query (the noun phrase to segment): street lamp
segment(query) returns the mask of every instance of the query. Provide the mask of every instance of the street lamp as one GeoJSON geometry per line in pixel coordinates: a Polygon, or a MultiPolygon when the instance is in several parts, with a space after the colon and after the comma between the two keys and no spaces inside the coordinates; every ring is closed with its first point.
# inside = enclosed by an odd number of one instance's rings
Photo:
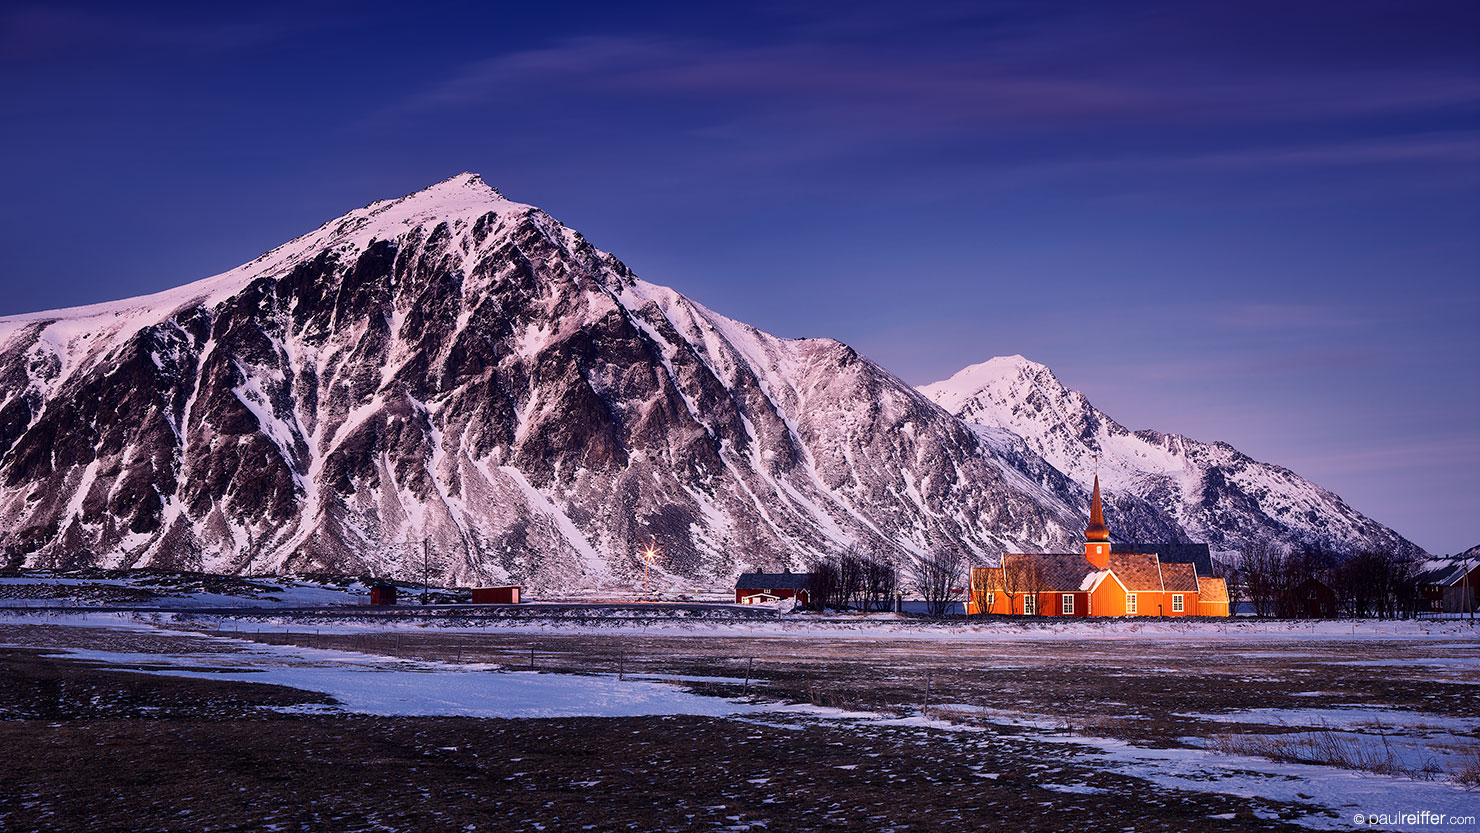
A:
{"type": "Polygon", "coordinates": [[[649,570],[651,565],[655,563],[663,548],[657,546],[655,539],[651,539],[638,553],[639,558],[643,561],[644,567],[644,601],[649,600],[649,570]]]}

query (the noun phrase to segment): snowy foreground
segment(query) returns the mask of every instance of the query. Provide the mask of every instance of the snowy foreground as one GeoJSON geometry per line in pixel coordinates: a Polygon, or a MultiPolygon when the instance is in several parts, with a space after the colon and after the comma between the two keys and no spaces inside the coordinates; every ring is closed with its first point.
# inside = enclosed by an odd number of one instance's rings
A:
{"type": "MultiPolygon", "coordinates": [[[[1130,777],[1160,789],[1206,793],[1302,808],[1294,813],[1255,809],[1253,815],[1319,829],[1350,829],[1356,817],[1394,820],[1383,829],[1459,829],[1452,820],[1480,814],[1480,792],[1458,785],[1451,775],[1480,745],[1480,719],[1472,699],[1448,713],[1378,704],[1355,691],[1333,698],[1320,671],[1428,681],[1450,693],[1480,683],[1480,643],[1468,623],[1198,623],[1074,623],[1029,627],[981,625],[934,628],[882,618],[845,627],[801,620],[769,622],[592,622],[563,624],[572,639],[640,630],[662,644],[694,643],[694,637],[743,642],[804,646],[812,640],[879,640],[881,654],[953,657],[964,651],[993,650],[997,669],[1046,667],[1043,651],[1077,651],[1079,639],[1108,644],[1147,639],[1147,672],[1162,674],[1182,643],[1197,643],[1207,657],[1235,651],[1252,668],[1300,662],[1308,690],[1293,692],[1301,707],[1266,708],[1257,703],[1213,713],[1185,712],[1175,704],[1123,704],[1123,718],[1183,720],[1178,726],[1243,727],[1243,734],[1183,737],[1164,745],[1118,738],[1108,719],[1065,718],[1047,702],[1015,709],[941,699],[927,707],[882,709],[821,706],[787,697],[780,682],[723,674],[646,673],[598,667],[527,671],[517,647],[489,657],[434,659],[403,655],[421,638],[465,640],[457,645],[486,645],[492,636],[551,633],[560,621],[498,622],[484,628],[450,621],[304,621],[260,615],[250,620],[227,620],[195,614],[68,613],[10,610],[0,620],[11,640],[30,625],[52,634],[97,629],[121,638],[46,649],[52,656],[175,677],[274,684],[328,695],[325,702],[275,707],[286,714],[496,718],[630,717],[680,715],[726,718],[744,726],[799,732],[822,724],[972,735],[1008,730],[1056,750],[1054,760],[1130,777]],[[1266,731],[1334,739],[1350,749],[1376,748],[1405,768],[1405,775],[1377,774],[1333,766],[1287,763],[1238,752],[1237,740],[1266,737],[1266,731]],[[1426,812],[1448,817],[1438,825],[1396,815],[1426,812]],[[263,643],[296,634],[295,640],[337,647],[263,643]],[[402,656],[386,656],[387,632],[402,656]],[[366,644],[366,650],[344,650],[342,645],[366,644]]],[[[1040,787],[1084,800],[1107,791],[1083,779],[1061,781],[1045,774],[1040,787]]],[[[551,657],[578,652],[574,641],[551,657]]],[[[976,775],[995,779],[984,762],[976,775]]],[[[646,650],[634,639],[629,657],[646,650]]],[[[1428,703],[1462,703],[1433,697],[1428,703]]]]}

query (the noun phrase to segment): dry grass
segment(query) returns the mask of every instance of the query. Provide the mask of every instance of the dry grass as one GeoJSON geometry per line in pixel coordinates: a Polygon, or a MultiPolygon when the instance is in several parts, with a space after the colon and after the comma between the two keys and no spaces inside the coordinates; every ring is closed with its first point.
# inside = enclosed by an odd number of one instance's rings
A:
{"type": "Polygon", "coordinates": [[[1458,763],[1451,768],[1451,778],[1455,783],[1468,788],[1480,788],[1480,744],[1475,744],[1459,752],[1458,763]]]}
{"type": "Polygon", "coordinates": [[[1449,780],[1464,787],[1480,787],[1480,743],[1459,748],[1456,761],[1446,770],[1432,759],[1419,768],[1409,765],[1398,755],[1385,734],[1379,735],[1380,745],[1369,741],[1370,737],[1336,731],[1325,727],[1301,732],[1255,735],[1230,733],[1214,735],[1210,748],[1225,754],[1258,756],[1281,762],[1324,765],[1379,774],[1403,776],[1425,780],[1435,780],[1447,774],[1449,780]]]}
{"type": "Polygon", "coordinates": [[[1383,735],[1381,747],[1353,736],[1322,728],[1303,732],[1256,735],[1227,733],[1213,736],[1212,748],[1227,754],[1258,756],[1281,762],[1325,765],[1380,774],[1415,775],[1420,773],[1404,765],[1383,735]]]}

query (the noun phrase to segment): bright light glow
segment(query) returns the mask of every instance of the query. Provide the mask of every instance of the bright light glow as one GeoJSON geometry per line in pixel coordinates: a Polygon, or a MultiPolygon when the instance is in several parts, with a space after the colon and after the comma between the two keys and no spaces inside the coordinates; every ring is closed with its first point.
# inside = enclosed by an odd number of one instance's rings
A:
{"type": "Polygon", "coordinates": [[[649,600],[649,569],[656,562],[662,551],[662,547],[657,546],[655,538],[649,541],[637,554],[644,564],[644,600],[649,600]]]}

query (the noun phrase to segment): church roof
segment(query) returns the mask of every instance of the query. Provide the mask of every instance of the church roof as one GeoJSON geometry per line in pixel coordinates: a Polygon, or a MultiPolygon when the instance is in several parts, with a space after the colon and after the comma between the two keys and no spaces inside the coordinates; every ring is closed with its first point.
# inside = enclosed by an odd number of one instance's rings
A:
{"type": "Polygon", "coordinates": [[[1112,553],[1109,560],[1109,568],[1128,591],[1159,591],[1163,589],[1162,575],[1155,554],[1116,554],[1112,553]]]}
{"type": "Polygon", "coordinates": [[[1187,563],[1165,563],[1160,566],[1165,591],[1199,593],[1199,581],[1193,564],[1187,563]]]}
{"type": "Polygon", "coordinates": [[[986,585],[976,589],[1017,593],[1030,591],[1045,592],[1075,592],[1088,589],[1088,579],[1097,572],[1082,554],[1008,553],[1003,555],[1000,567],[987,569],[985,576],[986,585]]]}
{"type": "Polygon", "coordinates": [[[1230,601],[1225,580],[1221,578],[1198,577],[1199,601],[1205,603],[1226,603],[1230,601]]]}
{"type": "Polygon", "coordinates": [[[1214,574],[1209,547],[1206,543],[1142,542],[1112,543],[1112,553],[1155,553],[1163,563],[1191,563],[1195,565],[1199,575],[1208,576],[1214,574]]]}

